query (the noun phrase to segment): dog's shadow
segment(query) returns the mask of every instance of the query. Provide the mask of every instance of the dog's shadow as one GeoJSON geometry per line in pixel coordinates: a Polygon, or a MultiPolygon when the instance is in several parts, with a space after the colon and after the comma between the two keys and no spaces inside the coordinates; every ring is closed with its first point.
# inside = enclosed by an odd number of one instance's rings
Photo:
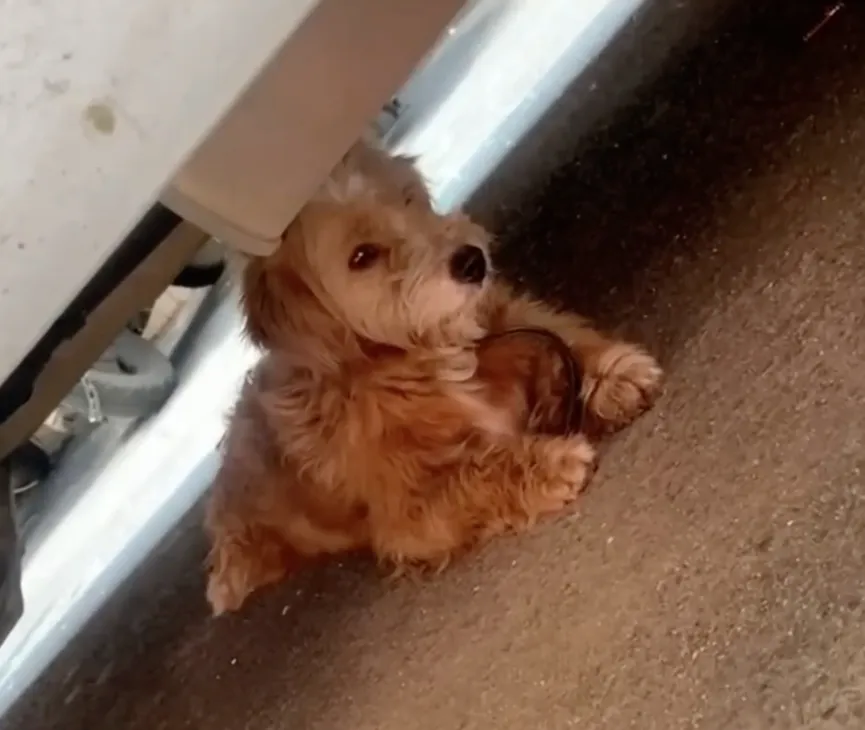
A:
{"type": "MultiPolygon", "coordinates": [[[[747,229],[747,216],[743,214],[753,181],[778,173],[796,150],[795,138],[815,133],[808,125],[853,74],[844,71],[861,62],[861,54],[848,40],[840,43],[831,36],[841,30],[851,39],[864,23],[861,9],[856,9],[807,44],[800,35],[820,16],[820,3],[745,4],[711,35],[640,95],[640,101],[620,114],[612,124],[576,144],[572,156],[533,197],[526,198],[516,210],[502,209],[485,215],[501,239],[497,263],[507,277],[538,295],[597,320],[600,325],[646,343],[664,364],[701,328],[707,305],[736,278],[749,277],[756,258],[749,237],[716,239],[718,220],[736,214],[747,229]]],[[[494,209],[480,189],[474,202],[482,210],[494,209]]]]}

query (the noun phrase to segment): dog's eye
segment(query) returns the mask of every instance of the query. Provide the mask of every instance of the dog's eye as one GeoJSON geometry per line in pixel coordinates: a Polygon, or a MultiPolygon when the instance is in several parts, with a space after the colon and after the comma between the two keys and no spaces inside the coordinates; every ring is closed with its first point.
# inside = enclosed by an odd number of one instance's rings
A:
{"type": "Polygon", "coordinates": [[[381,247],[371,243],[365,243],[357,246],[353,251],[349,259],[349,268],[353,271],[368,269],[379,260],[382,252],[381,247]]]}

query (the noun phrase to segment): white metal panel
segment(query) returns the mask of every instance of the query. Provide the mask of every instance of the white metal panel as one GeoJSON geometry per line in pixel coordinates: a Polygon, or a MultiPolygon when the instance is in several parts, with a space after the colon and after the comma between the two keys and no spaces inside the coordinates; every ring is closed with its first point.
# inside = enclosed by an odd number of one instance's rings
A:
{"type": "Polygon", "coordinates": [[[459,0],[323,0],[232,110],[179,171],[161,199],[182,216],[222,240],[253,253],[268,253],[277,245],[290,221],[338,160],[424,58],[464,2],[459,0]]]}
{"type": "Polygon", "coordinates": [[[160,191],[172,173],[315,6],[318,0],[256,0],[252,2],[222,2],[218,0],[145,0],[0,0],[0,311],[0,382],[5,379],[103,262],[160,191]]]}

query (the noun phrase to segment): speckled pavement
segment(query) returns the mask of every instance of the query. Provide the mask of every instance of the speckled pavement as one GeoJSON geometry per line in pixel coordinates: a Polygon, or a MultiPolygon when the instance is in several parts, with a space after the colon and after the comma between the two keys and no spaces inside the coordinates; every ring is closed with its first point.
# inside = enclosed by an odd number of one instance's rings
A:
{"type": "Polygon", "coordinates": [[[195,525],[177,534],[3,723],[4,730],[440,730],[677,729],[735,730],[864,728],[865,724],[865,52],[865,12],[853,4],[806,45],[781,41],[771,22],[748,23],[708,41],[658,87],[645,104],[614,127],[508,223],[504,263],[524,280],[652,347],[668,370],[668,387],[657,408],[609,444],[593,487],[572,514],[539,526],[527,535],[501,541],[429,583],[388,585],[365,563],[325,567],[263,596],[240,616],[212,622],[205,611],[200,563],[204,550],[195,525]]]}

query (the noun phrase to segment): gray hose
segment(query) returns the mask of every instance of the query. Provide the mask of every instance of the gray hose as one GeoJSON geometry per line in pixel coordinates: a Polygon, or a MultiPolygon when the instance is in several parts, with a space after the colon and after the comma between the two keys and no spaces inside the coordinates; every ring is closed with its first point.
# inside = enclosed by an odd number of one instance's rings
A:
{"type": "Polygon", "coordinates": [[[64,405],[88,416],[93,420],[99,420],[101,416],[128,418],[146,417],[154,412],[164,403],[175,387],[176,377],[172,363],[155,345],[128,330],[124,330],[100,360],[92,367],[64,400],[64,405]]]}

